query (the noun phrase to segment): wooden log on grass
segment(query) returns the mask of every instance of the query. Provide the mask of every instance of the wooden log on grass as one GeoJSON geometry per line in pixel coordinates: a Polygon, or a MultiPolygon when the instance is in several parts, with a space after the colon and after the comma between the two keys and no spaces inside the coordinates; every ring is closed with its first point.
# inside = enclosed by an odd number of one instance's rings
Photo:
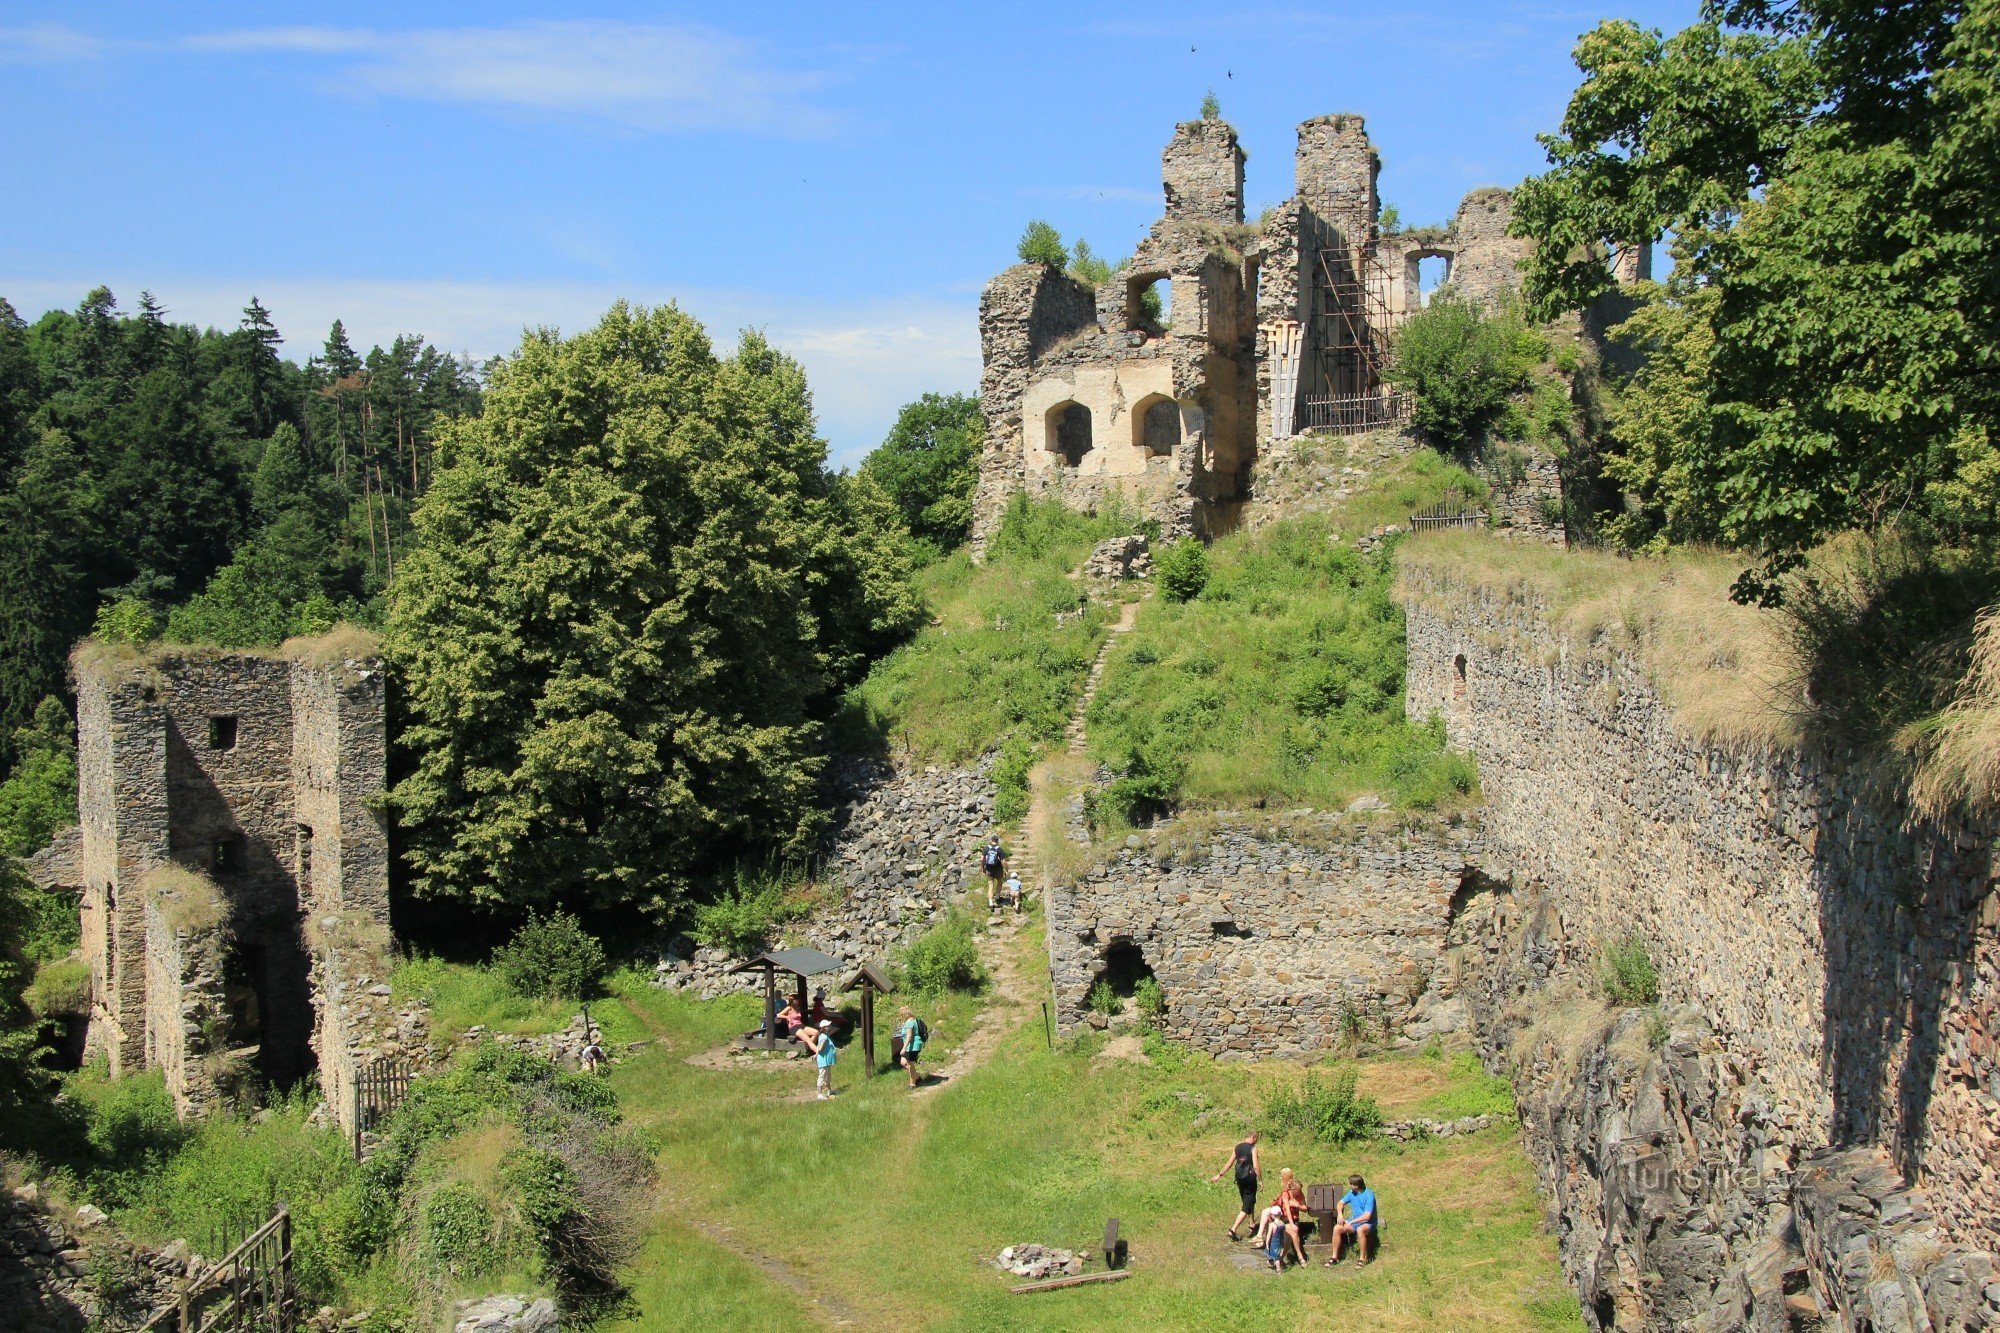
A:
{"type": "Polygon", "coordinates": [[[1121,1281],[1133,1275],[1130,1269],[1064,1277],[1013,1286],[1009,1288],[1011,1294],[1023,1294],[1091,1284],[1121,1281]]]}

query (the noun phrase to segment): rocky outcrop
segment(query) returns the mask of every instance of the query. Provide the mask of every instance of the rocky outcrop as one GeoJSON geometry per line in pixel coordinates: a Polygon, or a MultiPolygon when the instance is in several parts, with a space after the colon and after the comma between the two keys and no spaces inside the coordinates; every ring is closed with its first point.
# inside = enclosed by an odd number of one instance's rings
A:
{"type": "Polygon", "coordinates": [[[454,1309],[453,1322],[454,1333],[557,1333],[561,1326],[560,1317],[554,1302],[548,1298],[498,1295],[475,1300],[459,1301],[454,1309]]]}
{"type": "MultiPolygon", "coordinates": [[[[889,950],[915,935],[978,880],[977,850],[995,830],[991,759],[966,769],[935,765],[903,771],[884,761],[849,758],[836,761],[829,780],[835,817],[824,856],[825,878],[839,900],[784,933],[788,942],[806,944],[853,964],[883,958],[889,950]]],[[[691,990],[704,998],[756,986],[757,978],[727,972],[742,957],[683,937],[672,942],[655,971],[654,985],[691,990]]],[[[831,987],[840,979],[828,976],[820,980],[831,987]]]]}

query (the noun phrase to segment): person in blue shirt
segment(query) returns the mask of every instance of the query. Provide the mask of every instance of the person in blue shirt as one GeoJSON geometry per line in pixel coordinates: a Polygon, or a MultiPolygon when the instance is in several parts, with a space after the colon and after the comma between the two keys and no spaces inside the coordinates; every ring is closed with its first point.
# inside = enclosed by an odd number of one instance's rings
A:
{"type": "Polygon", "coordinates": [[[1341,1261],[1348,1240],[1353,1239],[1363,1264],[1371,1261],[1378,1230],[1377,1204],[1374,1192],[1368,1188],[1362,1175],[1350,1176],[1348,1190],[1339,1201],[1338,1221],[1334,1229],[1331,1258],[1327,1261],[1329,1267],[1341,1261]]]}

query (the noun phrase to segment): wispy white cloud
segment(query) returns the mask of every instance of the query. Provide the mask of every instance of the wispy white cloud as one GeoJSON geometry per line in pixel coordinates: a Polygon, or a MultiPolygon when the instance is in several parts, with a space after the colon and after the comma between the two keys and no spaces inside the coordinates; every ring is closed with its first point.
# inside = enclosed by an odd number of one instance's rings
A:
{"type": "Polygon", "coordinates": [[[29,27],[0,28],[0,61],[46,63],[94,58],[108,50],[108,42],[57,24],[41,24],[29,27]]]}
{"type": "Polygon", "coordinates": [[[51,308],[73,308],[89,288],[105,281],[128,309],[136,306],[141,287],[150,287],[175,321],[232,328],[254,292],[287,335],[285,354],[300,361],[317,351],[334,318],[341,319],[356,345],[385,344],[400,333],[419,333],[444,350],[483,359],[515,349],[525,327],[548,325],[572,332],[591,326],[619,296],[650,305],[673,300],[704,322],[719,347],[732,346],[738,330],[754,325],[806,367],[819,419],[837,465],[850,466],[882,439],[900,406],[927,391],[976,391],[980,372],[976,296],[923,295],[846,302],[728,289],[701,289],[607,282],[400,280],[344,280],[258,276],[226,279],[14,278],[0,273],[0,292],[30,321],[51,308]]]}
{"type": "Polygon", "coordinates": [[[231,31],[188,38],[181,44],[188,50],[220,55],[293,54],[337,60],[341,85],[389,96],[575,116],[653,133],[726,130],[793,136],[821,136],[836,128],[837,116],[813,99],[830,81],[826,73],[781,69],[761,48],[740,38],[702,27],[596,21],[563,21],[490,28],[433,29],[395,32],[325,27],[287,27],[231,31]]]}
{"type": "Polygon", "coordinates": [[[215,32],[162,42],[107,39],[56,23],[0,29],[0,61],[52,63],[127,54],[227,57],[289,56],[328,63],[333,84],[343,90],[418,100],[476,105],[522,113],[573,117],[650,133],[733,131],[787,137],[820,137],[837,129],[840,117],[817,99],[832,77],[822,70],[786,68],[756,43],[705,27],[602,21],[555,21],[508,26],[391,31],[323,26],[290,26],[215,32]]]}

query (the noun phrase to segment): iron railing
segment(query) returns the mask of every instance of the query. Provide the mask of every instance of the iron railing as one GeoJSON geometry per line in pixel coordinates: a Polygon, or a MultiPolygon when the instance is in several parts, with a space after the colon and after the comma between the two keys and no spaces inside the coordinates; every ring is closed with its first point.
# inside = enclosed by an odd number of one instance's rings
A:
{"type": "Polygon", "coordinates": [[[292,1333],[296,1326],[297,1295],[292,1282],[292,1228],[288,1207],[278,1203],[267,1220],[255,1228],[221,1260],[185,1282],[173,1303],[155,1313],[141,1333],[292,1333]]]}
{"type": "Polygon", "coordinates": [[[1400,426],[1409,418],[1410,396],[1400,393],[1369,393],[1348,395],[1309,397],[1305,400],[1302,422],[1303,430],[1340,434],[1354,434],[1366,431],[1400,426]]]}

